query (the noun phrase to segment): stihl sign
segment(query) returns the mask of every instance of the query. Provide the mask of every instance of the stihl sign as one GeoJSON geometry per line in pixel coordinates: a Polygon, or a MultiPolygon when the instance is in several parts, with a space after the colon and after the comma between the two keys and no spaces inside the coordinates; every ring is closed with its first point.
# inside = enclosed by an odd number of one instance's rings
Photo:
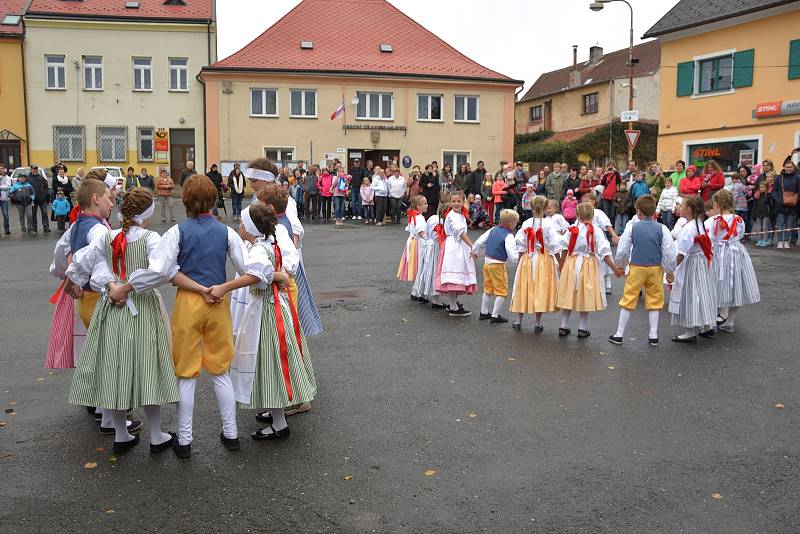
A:
{"type": "Polygon", "coordinates": [[[787,115],[800,114],[800,100],[795,100],[793,101],[777,101],[762,103],[757,105],[754,112],[754,116],[757,118],[764,118],[787,115]]]}

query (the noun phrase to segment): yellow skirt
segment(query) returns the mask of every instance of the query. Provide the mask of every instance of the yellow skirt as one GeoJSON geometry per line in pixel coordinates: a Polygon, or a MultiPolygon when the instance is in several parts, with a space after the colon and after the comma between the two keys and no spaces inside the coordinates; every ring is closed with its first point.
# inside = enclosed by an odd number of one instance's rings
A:
{"type": "Polygon", "coordinates": [[[595,255],[588,255],[583,257],[582,265],[576,282],[576,266],[579,256],[571,255],[566,259],[560,275],[557,302],[558,308],[582,312],[592,312],[606,309],[606,303],[599,262],[595,255]]]}
{"type": "Polygon", "coordinates": [[[418,253],[419,240],[412,237],[407,242],[401,258],[397,273],[397,278],[402,281],[410,282],[414,282],[417,273],[419,256],[418,253]]]}
{"type": "Polygon", "coordinates": [[[92,291],[84,290],[83,294],[77,303],[79,315],[87,330],[88,330],[95,308],[100,296],[100,293],[92,291]]]}
{"type": "Polygon", "coordinates": [[[527,254],[523,254],[517,268],[510,307],[510,312],[527,314],[557,312],[558,275],[554,260],[550,255],[539,253],[533,259],[527,254]],[[536,271],[534,279],[533,272],[533,261],[536,261],[536,271]]]}

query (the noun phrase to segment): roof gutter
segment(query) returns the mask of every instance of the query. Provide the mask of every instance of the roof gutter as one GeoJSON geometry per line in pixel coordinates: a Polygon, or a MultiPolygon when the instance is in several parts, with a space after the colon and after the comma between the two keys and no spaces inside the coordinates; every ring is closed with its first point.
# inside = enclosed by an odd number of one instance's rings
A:
{"type": "Polygon", "coordinates": [[[25,19],[44,20],[57,20],[61,19],[76,20],[84,20],[114,22],[140,22],[163,23],[188,24],[205,24],[211,21],[202,17],[198,19],[192,18],[147,17],[145,16],[129,16],[99,15],[80,13],[45,13],[29,12],[25,14],[25,19]]]}
{"type": "Polygon", "coordinates": [[[235,67],[214,66],[202,68],[203,72],[238,73],[249,73],[303,75],[332,76],[358,77],[369,76],[375,76],[399,78],[415,78],[477,82],[519,86],[524,84],[524,80],[482,78],[478,77],[438,75],[432,74],[420,74],[362,71],[313,70],[309,69],[282,69],[247,67],[235,67]]]}

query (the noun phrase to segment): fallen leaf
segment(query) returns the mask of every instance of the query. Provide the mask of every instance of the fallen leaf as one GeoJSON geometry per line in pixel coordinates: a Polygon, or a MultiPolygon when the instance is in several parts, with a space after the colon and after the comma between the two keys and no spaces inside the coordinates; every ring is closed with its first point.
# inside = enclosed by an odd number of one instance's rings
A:
{"type": "Polygon", "coordinates": [[[774,406],[777,409],[783,409],[785,407],[784,404],[780,403],[775,403],[774,406]]]}
{"type": "Polygon", "coordinates": [[[11,416],[17,416],[18,412],[12,410],[11,412],[8,412],[8,415],[11,416]]]}
{"type": "Polygon", "coordinates": [[[7,425],[7,423],[5,422],[0,421],[0,427],[3,427],[7,425]]]}
{"type": "Polygon", "coordinates": [[[38,378],[37,377],[36,382],[44,382],[44,378],[40,378],[42,377],[38,378]]]}
{"type": "Polygon", "coordinates": [[[477,413],[473,411],[469,411],[467,415],[468,415],[469,418],[475,418],[477,417],[477,413]]]}
{"type": "Polygon", "coordinates": [[[104,452],[106,449],[102,447],[99,447],[95,449],[97,452],[104,452]]]}
{"type": "Polygon", "coordinates": [[[112,509],[107,509],[106,508],[105,513],[110,514],[112,514],[116,512],[112,509]]]}
{"type": "Polygon", "coordinates": [[[54,372],[50,372],[49,371],[48,375],[52,376],[56,374],[54,372]]]}
{"type": "Polygon", "coordinates": [[[17,405],[17,401],[12,400],[9,404],[12,405],[17,405]]]}
{"type": "Polygon", "coordinates": [[[370,336],[372,335],[369,334],[365,335],[365,337],[372,337],[370,336]]]}
{"type": "Polygon", "coordinates": [[[427,469],[424,473],[425,476],[432,476],[436,474],[436,470],[432,469],[427,469]]]}
{"type": "Polygon", "coordinates": [[[404,319],[403,317],[402,322],[408,322],[408,321],[405,317],[404,319]]]}
{"type": "Polygon", "coordinates": [[[608,352],[602,352],[602,351],[598,354],[603,355],[608,355],[608,352]]]}
{"type": "Polygon", "coordinates": [[[92,469],[96,468],[98,464],[95,462],[87,462],[84,466],[85,469],[92,469]]]}
{"type": "Polygon", "coordinates": [[[353,479],[353,476],[351,475],[346,475],[345,477],[344,475],[344,480],[348,481],[353,479]]]}
{"type": "Polygon", "coordinates": [[[610,366],[609,364],[608,369],[613,370],[617,369],[616,368],[615,366],[611,365],[610,366]]]}
{"type": "Polygon", "coordinates": [[[716,499],[718,500],[722,498],[721,494],[717,492],[711,494],[712,498],[716,499]]]}
{"type": "Polygon", "coordinates": [[[108,460],[110,463],[116,463],[118,459],[119,458],[115,455],[113,455],[109,457],[108,460]]]}
{"type": "Polygon", "coordinates": [[[559,383],[566,383],[566,380],[562,380],[564,379],[560,380],[559,379],[559,383]]]}
{"type": "Polygon", "coordinates": [[[515,361],[515,358],[507,358],[507,361],[515,361]]]}

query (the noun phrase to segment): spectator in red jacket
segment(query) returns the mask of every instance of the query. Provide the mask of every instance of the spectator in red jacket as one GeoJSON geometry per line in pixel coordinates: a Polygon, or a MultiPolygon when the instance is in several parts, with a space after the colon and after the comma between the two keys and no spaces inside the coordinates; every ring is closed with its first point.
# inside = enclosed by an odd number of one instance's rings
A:
{"type": "Polygon", "coordinates": [[[604,187],[601,200],[601,208],[612,222],[615,218],[615,196],[621,180],[619,172],[617,171],[613,162],[609,162],[605,173],[600,181],[601,185],[604,187]]]}
{"type": "Polygon", "coordinates": [[[686,169],[686,175],[680,182],[679,188],[681,196],[699,196],[703,185],[702,177],[696,176],[697,168],[695,165],[689,165],[686,169]]]}
{"type": "Polygon", "coordinates": [[[725,178],[721,168],[715,160],[711,159],[706,162],[704,167],[702,179],[702,191],[701,195],[704,201],[708,201],[715,192],[721,189],[725,186],[725,178]]]}
{"type": "Polygon", "coordinates": [[[586,173],[580,177],[580,181],[577,196],[580,202],[583,195],[591,192],[594,188],[596,186],[600,183],[599,179],[595,177],[593,170],[588,169],[586,173]]]}

